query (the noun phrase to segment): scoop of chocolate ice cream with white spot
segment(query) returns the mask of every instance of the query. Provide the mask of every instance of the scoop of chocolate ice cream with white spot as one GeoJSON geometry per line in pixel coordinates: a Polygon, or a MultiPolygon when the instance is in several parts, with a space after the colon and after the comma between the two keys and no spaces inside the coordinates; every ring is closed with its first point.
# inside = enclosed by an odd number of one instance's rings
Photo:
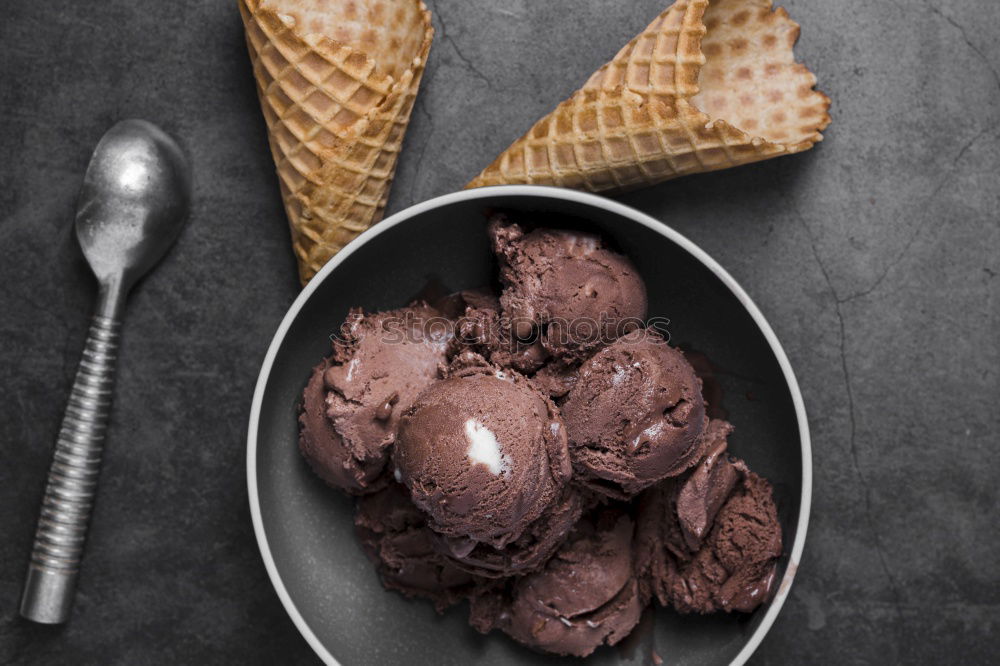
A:
{"type": "Polygon", "coordinates": [[[393,458],[401,480],[410,490],[414,503],[428,514],[430,527],[444,536],[468,541],[470,553],[477,542],[499,549],[517,540],[533,522],[537,521],[562,495],[571,473],[565,428],[554,404],[519,373],[483,363],[477,364],[475,355],[466,354],[455,362],[451,375],[425,389],[402,415],[393,458]]]}

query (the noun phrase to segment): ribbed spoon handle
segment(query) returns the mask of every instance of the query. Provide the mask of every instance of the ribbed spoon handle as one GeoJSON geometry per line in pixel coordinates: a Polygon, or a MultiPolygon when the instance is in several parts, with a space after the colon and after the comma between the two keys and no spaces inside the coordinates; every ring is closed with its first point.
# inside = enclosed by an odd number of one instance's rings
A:
{"type": "Polygon", "coordinates": [[[97,314],[93,319],[58,436],[45,490],[21,603],[21,615],[33,621],[52,624],[65,622],[71,609],[89,520],[94,502],[111,405],[119,341],[120,321],[97,314]]]}

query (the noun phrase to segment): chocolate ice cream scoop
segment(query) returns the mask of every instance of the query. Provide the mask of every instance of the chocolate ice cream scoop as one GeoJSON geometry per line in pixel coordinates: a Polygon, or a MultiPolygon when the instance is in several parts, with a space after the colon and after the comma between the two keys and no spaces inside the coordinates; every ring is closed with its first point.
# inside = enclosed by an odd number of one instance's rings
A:
{"type": "Polygon", "coordinates": [[[511,329],[508,321],[501,314],[498,306],[492,307],[486,302],[477,307],[468,307],[459,322],[456,341],[481,354],[495,364],[502,367],[511,368],[523,373],[533,373],[541,367],[549,357],[549,353],[538,339],[524,341],[519,339],[511,329]]]}
{"type": "Polygon", "coordinates": [[[507,595],[500,600],[476,599],[473,603],[472,624],[484,632],[495,626],[526,646],[563,655],[587,656],[602,644],[613,645],[626,636],[639,621],[642,608],[632,567],[632,550],[633,524],[627,515],[618,510],[608,509],[582,520],[565,543],[542,570],[516,580],[507,595]]]}
{"type": "Polygon", "coordinates": [[[542,367],[532,376],[531,381],[537,388],[557,402],[565,397],[576,383],[579,368],[578,364],[572,364],[557,360],[553,360],[542,367]]]}
{"type": "Polygon", "coordinates": [[[565,428],[555,406],[518,373],[482,363],[477,366],[474,355],[467,354],[456,361],[452,375],[426,388],[401,417],[398,440],[394,449],[394,462],[402,480],[410,489],[414,503],[429,515],[430,526],[441,535],[483,543],[499,550],[518,539],[528,526],[538,519],[561,494],[571,475],[565,428]]]}
{"type": "Polygon", "coordinates": [[[300,417],[299,450],[315,473],[329,485],[355,494],[365,490],[375,490],[385,484],[380,475],[385,462],[380,455],[371,459],[355,457],[345,444],[326,413],[326,389],[323,378],[330,365],[329,359],[324,359],[313,371],[304,391],[300,417]]]}
{"type": "Polygon", "coordinates": [[[516,337],[529,340],[536,336],[552,355],[565,360],[583,360],[599,346],[615,339],[640,323],[646,316],[647,302],[645,285],[632,263],[625,257],[607,248],[599,236],[576,231],[539,229],[528,232],[502,215],[496,215],[488,226],[493,248],[500,264],[500,278],[504,288],[499,301],[516,337]]]}
{"type": "Polygon", "coordinates": [[[703,433],[702,446],[705,456],[677,486],[676,505],[678,520],[685,543],[691,551],[696,551],[711,528],[718,512],[739,480],[740,474],[736,467],[726,454],[727,438],[734,428],[728,422],[721,420],[711,420],[703,433]]]}
{"type": "Polygon", "coordinates": [[[432,601],[439,612],[464,598],[476,583],[475,577],[454,566],[449,559],[438,553],[434,546],[434,535],[426,524],[426,516],[413,504],[405,487],[391,481],[383,490],[360,497],[356,504],[355,523],[358,536],[368,556],[375,562],[385,588],[396,590],[409,597],[425,597],[432,601]]]}
{"type": "Polygon", "coordinates": [[[305,390],[301,418],[300,450],[319,476],[335,487],[356,494],[377,489],[396,434],[399,417],[421,390],[438,379],[453,332],[451,322],[430,307],[419,305],[413,307],[367,315],[359,309],[352,310],[341,329],[341,338],[335,341],[333,355],[318,367],[305,390]]]}
{"type": "MultiPolygon", "coordinates": [[[[684,489],[684,482],[671,480],[649,489],[641,498],[635,544],[641,596],[645,599],[655,595],[662,604],[671,606],[681,613],[705,613],[723,611],[751,612],[769,598],[775,581],[776,563],[782,552],[782,536],[770,484],[747,468],[743,461],[727,461],[738,476],[735,486],[715,516],[713,524],[696,551],[689,547],[691,533],[682,527],[678,515],[678,496],[684,489]]],[[[728,485],[727,475],[722,475],[720,491],[728,485]]]]}
{"type": "Polygon", "coordinates": [[[678,475],[695,463],[700,452],[700,439],[707,420],[701,390],[701,382],[680,351],[671,347],[653,330],[641,329],[626,335],[593,356],[580,367],[577,378],[561,408],[570,439],[570,449],[577,480],[590,489],[617,499],[627,499],[661,479],[678,475]]]}
{"type": "Polygon", "coordinates": [[[499,578],[520,575],[536,570],[543,566],[561,544],[579,519],[584,505],[584,498],[574,487],[566,486],[559,497],[547,508],[539,518],[527,525],[520,537],[500,548],[465,537],[447,537],[435,534],[435,542],[440,552],[451,559],[457,567],[481,578],[499,578]]]}

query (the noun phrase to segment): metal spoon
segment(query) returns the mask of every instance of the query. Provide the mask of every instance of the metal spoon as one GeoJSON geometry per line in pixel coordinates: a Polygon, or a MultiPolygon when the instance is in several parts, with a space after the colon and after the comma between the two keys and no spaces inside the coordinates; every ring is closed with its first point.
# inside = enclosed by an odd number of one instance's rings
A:
{"type": "Polygon", "coordinates": [[[112,396],[122,313],[130,288],[161,259],[177,237],[188,214],[190,199],[190,167],[176,143],[155,125],[141,120],[125,120],[112,127],[99,142],[90,160],[78,202],[75,229],[84,254],[100,285],[95,313],[62,422],[50,468],[19,612],[27,619],[51,625],[67,621],[72,605],[89,518],[95,497],[112,396]]]}

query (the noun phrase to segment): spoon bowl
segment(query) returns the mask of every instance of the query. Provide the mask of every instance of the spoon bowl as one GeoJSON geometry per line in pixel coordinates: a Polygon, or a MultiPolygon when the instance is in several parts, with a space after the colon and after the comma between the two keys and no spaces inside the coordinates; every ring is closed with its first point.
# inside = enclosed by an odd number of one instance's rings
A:
{"type": "Polygon", "coordinates": [[[131,119],[119,122],[107,132],[96,147],[88,166],[79,197],[75,227],[78,239],[89,264],[102,285],[117,282],[125,292],[161,259],[180,233],[190,205],[190,169],[179,147],[167,134],[149,122],[131,119]]]}

